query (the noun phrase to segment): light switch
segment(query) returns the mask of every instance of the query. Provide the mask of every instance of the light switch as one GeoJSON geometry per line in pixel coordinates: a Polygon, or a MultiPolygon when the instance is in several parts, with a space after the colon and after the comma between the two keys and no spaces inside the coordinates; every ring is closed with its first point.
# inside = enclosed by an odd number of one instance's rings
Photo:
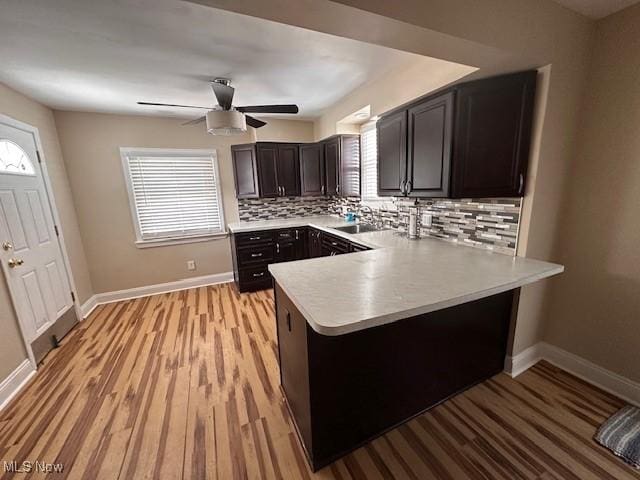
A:
{"type": "Polygon", "coordinates": [[[189,271],[193,271],[196,270],[196,265],[194,260],[191,260],[187,261],[187,268],[189,271]]]}

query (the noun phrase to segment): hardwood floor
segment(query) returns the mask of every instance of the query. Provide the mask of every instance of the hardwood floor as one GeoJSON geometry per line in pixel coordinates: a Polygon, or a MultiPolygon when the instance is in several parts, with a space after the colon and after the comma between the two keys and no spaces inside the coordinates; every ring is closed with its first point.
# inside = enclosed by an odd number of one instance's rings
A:
{"type": "MultiPolygon", "coordinates": [[[[591,440],[597,426],[624,403],[547,364],[540,364],[514,380],[502,374],[463,393],[314,474],[308,469],[280,393],[272,291],[237,295],[231,283],[172,293],[102,306],[63,340],[63,346],[48,356],[37,375],[13,403],[0,414],[0,461],[38,460],[65,464],[63,474],[52,474],[48,478],[133,479],[229,479],[234,478],[405,479],[639,479],[640,474],[591,440]]],[[[24,475],[4,473],[1,479],[20,478],[24,475]]]]}

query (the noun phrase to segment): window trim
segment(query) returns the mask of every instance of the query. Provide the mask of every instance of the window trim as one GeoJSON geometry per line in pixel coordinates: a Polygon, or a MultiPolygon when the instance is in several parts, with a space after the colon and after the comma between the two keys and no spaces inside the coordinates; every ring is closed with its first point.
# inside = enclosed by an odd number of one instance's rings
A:
{"type": "Polygon", "coordinates": [[[135,245],[139,248],[146,248],[175,245],[208,241],[227,237],[228,233],[225,218],[225,211],[223,199],[222,182],[219,172],[218,158],[216,149],[188,149],[152,148],[120,147],[120,153],[124,178],[127,191],[129,205],[135,236],[135,245]],[[207,158],[211,158],[217,185],[217,200],[220,207],[220,221],[223,231],[213,234],[205,234],[183,235],[151,239],[143,239],[135,199],[129,166],[129,158],[133,156],[144,156],[152,155],[170,158],[174,157],[191,156],[207,158]]]}

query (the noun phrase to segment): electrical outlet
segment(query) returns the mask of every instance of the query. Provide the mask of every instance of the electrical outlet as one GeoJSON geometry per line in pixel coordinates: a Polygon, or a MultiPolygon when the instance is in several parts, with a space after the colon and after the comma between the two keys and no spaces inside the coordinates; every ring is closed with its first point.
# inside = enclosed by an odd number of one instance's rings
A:
{"type": "Polygon", "coordinates": [[[196,264],[194,260],[191,260],[187,261],[187,268],[189,271],[193,271],[196,270],[196,264]]]}
{"type": "Polygon", "coordinates": [[[432,225],[432,215],[429,213],[423,213],[422,216],[421,222],[421,226],[426,227],[431,227],[432,225]]]}

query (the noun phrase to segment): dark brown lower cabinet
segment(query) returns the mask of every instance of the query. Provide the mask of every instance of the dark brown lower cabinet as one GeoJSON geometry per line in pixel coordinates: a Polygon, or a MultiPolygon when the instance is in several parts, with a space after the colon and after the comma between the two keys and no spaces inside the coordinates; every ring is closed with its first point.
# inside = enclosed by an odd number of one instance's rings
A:
{"type": "Polygon", "coordinates": [[[281,384],[300,439],[311,467],[315,471],[454,395],[503,371],[513,301],[517,289],[449,308],[340,336],[327,336],[316,333],[276,282],[275,291],[279,356],[281,384]]]}
{"type": "Polygon", "coordinates": [[[308,232],[309,257],[311,258],[322,257],[322,231],[314,229],[309,229],[308,232]]]}
{"type": "Polygon", "coordinates": [[[247,232],[231,235],[231,244],[233,255],[234,280],[239,291],[246,292],[267,289],[273,286],[268,268],[268,264],[347,253],[370,249],[363,246],[313,228],[303,227],[247,232]]]}

